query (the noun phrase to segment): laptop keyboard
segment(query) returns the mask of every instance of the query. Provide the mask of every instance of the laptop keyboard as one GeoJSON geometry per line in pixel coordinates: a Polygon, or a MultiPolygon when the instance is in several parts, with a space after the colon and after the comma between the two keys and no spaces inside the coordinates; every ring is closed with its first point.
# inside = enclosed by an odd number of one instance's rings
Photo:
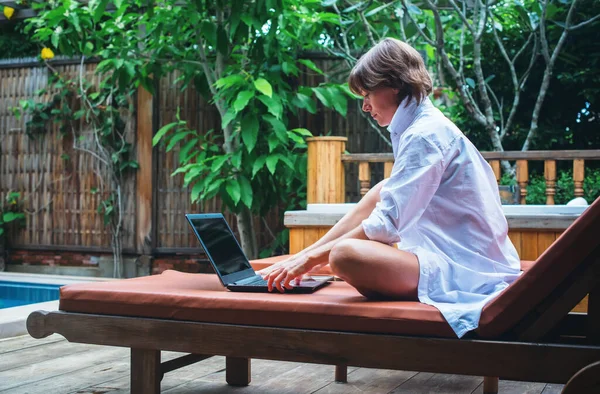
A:
{"type": "Polygon", "coordinates": [[[257,278],[243,285],[247,286],[267,286],[268,282],[260,277],[255,277],[257,278]]]}

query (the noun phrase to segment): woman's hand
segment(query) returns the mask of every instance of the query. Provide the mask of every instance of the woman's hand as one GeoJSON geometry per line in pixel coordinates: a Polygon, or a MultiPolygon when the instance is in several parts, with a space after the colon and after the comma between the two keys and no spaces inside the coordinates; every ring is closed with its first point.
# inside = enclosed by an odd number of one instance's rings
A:
{"type": "Polygon", "coordinates": [[[268,289],[271,292],[275,286],[279,292],[284,292],[286,288],[291,290],[293,287],[292,281],[295,280],[295,283],[299,283],[305,273],[309,273],[315,265],[310,263],[308,257],[304,254],[300,253],[289,257],[289,258],[257,272],[260,275],[267,281],[268,289]]]}

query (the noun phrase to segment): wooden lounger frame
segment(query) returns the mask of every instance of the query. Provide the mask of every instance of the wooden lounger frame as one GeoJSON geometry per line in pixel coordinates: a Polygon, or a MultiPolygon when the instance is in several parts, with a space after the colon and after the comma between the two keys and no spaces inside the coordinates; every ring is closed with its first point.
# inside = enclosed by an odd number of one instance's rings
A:
{"type": "MultiPolygon", "coordinates": [[[[557,289],[502,338],[492,340],[435,338],[382,334],[375,334],[219,324],[134,317],[101,315],[65,312],[33,312],[27,320],[28,331],[34,338],[42,338],[54,333],[62,335],[71,342],[126,347],[131,348],[131,393],[159,393],[163,373],[214,355],[226,356],[226,381],[233,385],[247,385],[250,381],[250,358],[336,365],[336,379],[345,380],[347,366],[472,375],[524,381],[566,384],[563,394],[600,392],[600,246],[568,276],[557,289]],[[588,314],[569,314],[570,310],[589,292],[588,314]],[[160,351],[173,351],[191,353],[187,356],[161,364],[160,351]]],[[[487,379],[484,391],[497,391],[497,380],[487,379]]]]}

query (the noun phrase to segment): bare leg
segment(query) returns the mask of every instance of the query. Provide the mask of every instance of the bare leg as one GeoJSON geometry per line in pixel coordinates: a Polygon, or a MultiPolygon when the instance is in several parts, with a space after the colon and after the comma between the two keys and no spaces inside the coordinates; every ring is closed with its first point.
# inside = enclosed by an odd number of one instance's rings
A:
{"type": "Polygon", "coordinates": [[[417,300],[417,291],[419,276],[419,263],[415,255],[376,241],[353,239],[348,239],[338,242],[333,248],[329,256],[329,263],[334,274],[338,276],[353,286],[362,294],[369,298],[376,299],[394,299],[417,300]]]}

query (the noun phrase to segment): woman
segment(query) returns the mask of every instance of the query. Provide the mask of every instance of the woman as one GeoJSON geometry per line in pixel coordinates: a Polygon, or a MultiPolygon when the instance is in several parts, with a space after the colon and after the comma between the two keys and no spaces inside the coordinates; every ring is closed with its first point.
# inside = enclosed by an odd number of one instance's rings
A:
{"type": "Polygon", "coordinates": [[[381,126],[388,126],[392,142],[395,162],[390,178],[373,187],[356,206],[318,242],[286,260],[261,271],[271,290],[275,287],[280,291],[291,288],[302,275],[328,263],[332,271],[368,298],[415,300],[438,307],[459,338],[477,327],[482,307],[519,276],[520,264],[516,251],[507,235],[508,227],[502,210],[495,178],[489,165],[462,132],[435,107],[426,96],[432,92],[432,83],[419,52],[399,40],[388,38],[379,43],[361,58],[351,72],[349,82],[350,89],[364,98],[363,107],[381,126]]]}

